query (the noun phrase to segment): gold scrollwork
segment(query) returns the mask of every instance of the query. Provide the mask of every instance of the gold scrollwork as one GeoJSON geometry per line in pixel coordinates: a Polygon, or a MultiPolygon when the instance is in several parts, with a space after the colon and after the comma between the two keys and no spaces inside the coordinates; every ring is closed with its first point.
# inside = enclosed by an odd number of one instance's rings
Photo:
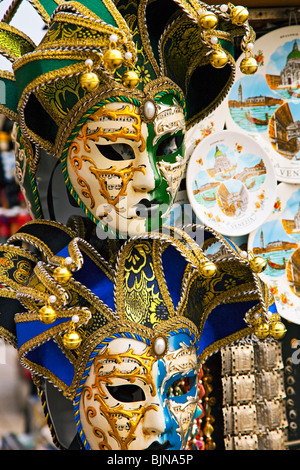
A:
{"type": "Polygon", "coordinates": [[[96,129],[91,131],[88,126],[88,121],[83,125],[81,131],[81,135],[77,136],[77,139],[83,141],[85,150],[90,153],[90,148],[87,142],[89,140],[98,141],[99,137],[103,137],[115,143],[119,137],[124,138],[137,142],[142,141],[139,149],[141,152],[145,150],[145,140],[141,132],[141,116],[136,112],[136,108],[134,105],[132,111],[127,104],[123,109],[113,110],[109,110],[104,106],[101,107],[89,117],[96,122],[102,118],[105,117],[114,121],[121,120],[121,122],[125,123],[127,118],[131,119],[130,123],[135,132],[130,132],[127,127],[123,126],[118,130],[111,132],[105,132],[102,127],[96,129]]]}
{"type": "Polygon", "coordinates": [[[95,175],[99,183],[100,187],[100,194],[107,200],[108,204],[112,205],[117,212],[120,210],[116,206],[122,197],[127,195],[126,191],[127,189],[128,182],[132,179],[133,175],[136,171],[140,171],[145,175],[145,168],[141,167],[134,167],[132,162],[125,168],[119,170],[114,166],[109,169],[105,170],[98,169],[94,162],[90,159],[86,157],[82,157],[83,161],[88,161],[94,164],[90,169],[91,173],[95,175]],[[121,179],[120,190],[118,194],[113,198],[110,193],[107,187],[107,177],[116,177],[121,179]]]}
{"type": "Polygon", "coordinates": [[[98,444],[99,449],[104,450],[111,450],[107,437],[91,420],[100,412],[111,426],[112,431],[107,432],[109,435],[117,439],[120,446],[120,450],[127,450],[130,443],[135,440],[136,436],[135,432],[138,425],[148,410],[158,410],[157,405],[149,404],[148,406],[140,407],[136,410],[124,410],[124,404],[120,403],[111,409],[107,406],[106,399],[107,393],[104,388],[104,384],[112,384],[112,377],[123,378],[132,382],[136,379],[140,379],[150,387],[151,396],[155,396],[156,392],[156,388],[151,373],[153,363],[156,359],[150,354],[149,346],[142,354],[138,355],[133,353],[132,349],[126,353],[116,354],[111,354],[108,347],[103,354],[99,354],[94,360],[95,372],[95,380],[91,387],[87,385],[84,387],[81,395],[86,420],[93,429],[93,434],[102,440],[98,444]],[[110,372],[104,373],[102,364],[108,361],[117,365],[121,365],[123,358],[128,360],[129,356],[136,366],[132,372],[127,373],[115,368],[110,372]],[[95,402],[99,403],[99,412],[90,404],[95,402]],[[97,391],[93,397],[92,389],[97,391]],[[124,429],[126,435],[120,436],[124,429]],[[86,403],[84,398],[88,399],[86,403]]]}
{"type": "Polygon", "coordinates": [[[95,201],[91,191],[91,189],[89,185],[83,177],[78,173],[82,168],[82,159],[80,155],[78,155],[80,151],[80,147],[78,143],[74,142],[73,142],[69,149],[69,160],[72,167],[72,168],[77,176],[77,182],[82,189],[81,192],[83,196],[89,199],[90,199],[90,209],[94,208],[95,204],[95,201]],[[75,155],[71,155],[74,151],[75,155]]]}

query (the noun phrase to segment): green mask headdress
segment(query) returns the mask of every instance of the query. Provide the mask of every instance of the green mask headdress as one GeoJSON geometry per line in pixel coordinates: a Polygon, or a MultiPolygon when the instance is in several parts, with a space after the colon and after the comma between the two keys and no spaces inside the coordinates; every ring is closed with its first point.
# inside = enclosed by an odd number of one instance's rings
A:
{"type": "Polygon", "coordinates": [[[16,8],[10,8],[0,26],[1,41],[0,50],[12,63],[13,72],[1,72],[1,79],[5,86],[6,101],[1,104],[0,111],[18,123],[17,146],[17,174],[35,218],[43,217],[42,206],[37,187],[36,174],[41,158],[40,148],[58,159],[73,130],[88,111],[96,104],[104,104],[117,98],[140,106],[142,119],[149,123],[155,116],[155,102],[165,94],[172,94],[184,108],[188,127],[207,116],[224,98],[233,82],[235,66],[233,54],[233,41],[236,36],[242,36],[242,48],[246,54],[245,73],[253,72],[252,57],[247,57],[254,39],[254,33],[247,20],[248,14],[245,8],[231,5],[211,6],[195,0],[187,1],[159,0],[151,1],[101,1],[86,0],[82,2],[41,0],[35,1],[34,5],[49,28],[37,48],[26,35],[9,25],[16,8]]]}

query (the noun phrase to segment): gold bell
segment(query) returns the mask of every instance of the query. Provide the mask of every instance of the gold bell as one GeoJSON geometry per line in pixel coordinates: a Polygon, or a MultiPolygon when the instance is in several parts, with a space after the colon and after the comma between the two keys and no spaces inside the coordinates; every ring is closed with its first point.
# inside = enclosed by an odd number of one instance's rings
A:
{"type": "Polygon", "coordinates": [[[256,59],[254,57],[250,56],[251,57],[246,57],[241,61],[240,65],[240,69],[243,74],[248,75],[252,75],[257,72],[258,66],[256,59]]]}
{"type": "Polygon", "coordinates": [[[269,334],[269,325],[266,323],[261,323],[254,327],[254,332],[258,339],[265,339],[269,334]]]}
{"type": "Polygon", "coordinates": [[[134,71],[132,70],[128,70],[123,74],[122,79],[123,86],[127,87],[131,89],[135,88],[138,85],[139,81],[139,77],[137,73],[134,71]]]}
{"type": "Polygon", "coordinates": [[[85,61],[85,65],[87,66],[87,72],[84,73],[80,76],[79,81],[81,86],[85,91],[89,92],[93,91],[98,87],[99,83],[99,78],[97,74],[91,71],[92,69],[93,62],[90,58],[85,61]]]}
{"type": "Polygon", "coordinates": [[[198,22],[199,26],[205,29],[211,30],[211,29],[215,28],[218,22],[218,18],[215,14],[211,12],[205,11],[205,12],[201,14],[199,19],[198,22]]]}
{"type": "Polygon", "coordinates": [[[93,72],[87,72],[83,74],[82,74],[79,79],[81,87],[85,90],[85,91],[90,92],[94,91],[99,85],[99,78],[97,74],[93,72]]]}
{"type": "Polygon", "coordinates": [[[236,6],[231,9],[230,14],[231,19],[232,23],[238,25],[236,26],[241,26],[248,20],[249,14],[248,9],[242,6],[236,6]]]}
{"type": "Polygon", "coordinates": [[[62,339],[64,345],[66,349],[68,349],[72,350],[77,349],[80,345],[82,341],[82,339],[78,332],[74,330],[72,330],[70,331],[65,333],[62,339]]]}
{"type": "Polygon", "coordinates": [[[279,321],[277,322],[271,323],[270,328],[270,333],[274,339],[282,339],[286,333],[287,329],[286,331],[285,325],[281,322],[279,321]]]}
{"type": "Polygon", "coordinates": [[[39,311],[39,317],[41,322],[45,324],[50,324],[54,322],[56,320],[57,316],[55,310],[50,306],[48,305],[44,305],[39,311]]]}
{"type": "Polygon", "coordinates": [[[261,256],[257,256],[250,259],[250,267],[254,273],[260,273],[262,272],[266,269],[267,265],[267,261],[262,257],[261,256]]]}
{"type": "Polygon", "coordinates": [[[206,261],[200,264],[200,272],[203,277],[208,278],[213,277],[215,274],[217,270],[217,268],[215,264],[209,261],[206,261]]]}
{"type": "Polygon", "coordinates": [[[57,267],[54,271],[53,276],[56,282],[60,284],[64,284],[68,283],[68,282],[72,276],[72,274],[67,267],[63,266],[59,266],[61,267],[57,267]]]}
{"type": "Polygon", "coordinates": [[[227,64],[228,60],[228,58],[226,54],[223,50],[217,50],[210,54],[210,61],[211,65],[215,68],[222,68],[227,64]]]}
{"type": "Polygon", "coordinates": [[[67,350],[68,349],[73,350],[78,348],[80,345],[82,341],[82,339],[78,332],[75,329],[75,324],[79,321],[79,317],[75,314],[72,318],[70,325],[69,331],[66,332],[62,338],[63,344],[67,350]]]}
{"type": "Polygon", "coordinates": [[[108,49],[104,54],[104,63],[105,67],[109,69],[114,70],[121,66],[123,61],[123,59],[121,51],[117,49],[108,49]]]}

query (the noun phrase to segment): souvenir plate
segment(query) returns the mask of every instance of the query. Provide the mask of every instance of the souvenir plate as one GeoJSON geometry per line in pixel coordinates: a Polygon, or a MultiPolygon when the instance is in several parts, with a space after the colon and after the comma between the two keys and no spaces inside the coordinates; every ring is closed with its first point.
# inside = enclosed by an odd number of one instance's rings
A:
{"type": "Polygon", "coordinates": [[[258,70],[256,74],[249,76],[243,75],[239,68],[240,62],[244,58],[244,54],[237,60],[237,72],[235,82],[228,96],[226,110],[226,126],[228,130],[241,131],[254,136],[261,136],[266,142],[271,159],[273,163],[278,181],[290,182],[296,184],[300,183],[300,154],[299,150],[300,132],[300,25],[277,29],[263,36],[256,41],[252,53],[258,63],[258,70]]]}
{"type": "Polygon", "coordinates": [[[272,212],[268,219],[257,229],[249,235],[248,244],[248,248],[254,252],[254,254],[261,256],[267,260],[267,267],[265,271],[259,275],[264,282],[266,282],[274,296],[277,308],[280,315],[284,318],[295,323],[300,324],[300,185],[293,185],[285,183],[281,183],[277,186],[276,197],[274,207],[272,212]]]}
{"type": "Polygon", "coordinates": [[[267,154],[255,140],[243,134],[224,130],[210,135],[197,145],[190,159],[187,170],[187,192],[190,203],[196,215],[200,221],[226,236],[239,236],[248,234],[260,225],[271,213],[275,199],[276,181],[273,167],[267,154]]]}

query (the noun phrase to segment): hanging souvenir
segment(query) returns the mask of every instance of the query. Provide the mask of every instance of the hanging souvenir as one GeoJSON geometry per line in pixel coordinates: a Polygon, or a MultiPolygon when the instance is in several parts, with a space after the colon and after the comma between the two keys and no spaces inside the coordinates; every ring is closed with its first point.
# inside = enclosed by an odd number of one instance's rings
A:
{"type": "Polygon", "coordinates": [[[249,239],[248,247],[256,255],[262,256],[267,262],[267,269],[259,275],[269,286],[274,296],[278,310],[282,317],[296,324],[300,324],[300,297],[298,275],[299,277],[299,264],[298,260],[300,251],[300,186],[282,183],[277,186],[275,205],[270,216],[263,224],[250,234],[249,239]]]}

